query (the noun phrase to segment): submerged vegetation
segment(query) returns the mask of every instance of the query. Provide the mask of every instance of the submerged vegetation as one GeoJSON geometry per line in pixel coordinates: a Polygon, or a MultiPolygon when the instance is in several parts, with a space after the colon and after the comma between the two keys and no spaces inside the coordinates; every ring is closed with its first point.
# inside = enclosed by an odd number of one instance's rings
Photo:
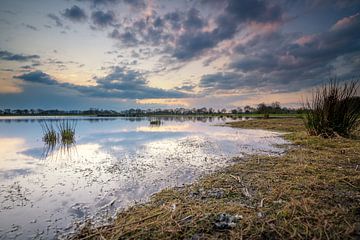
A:
{"type": "Polygon", "coordinates": [[[359,88],[359,80],[342,83],[339,82],[335,79],[331,79],[328,83],[316,89],[313,94],[311,101],[307,101],[305,105],[310,110],[305,113],[305,125],[310,135],[318,135],[324,137],[333,137],[337,135],[340,135],[344,137],[349,137],[351,134],[357,127],[359,123],[360,113],[360,97],[357,96],[359,88]]]}
{"type": "Polygon", "coordinates": [[[360,141],[340,137],[326,138],[308,135],[302,119],[294,118],[260,119],[230,123],[231,127],[250,128],[257,128],[289,132],[284,136],[294,144],[283,156],[250,156],[219,172],[202,178],[199,182],[179,188],[166,189],[154,195],[149,203],[133,206],[119,213],[111,223],[103,226],[94,226],[89,223],[85,224],[72,238],[77,239],[291,239],[351,239],[360,237],[360,158],[360,141]]]}

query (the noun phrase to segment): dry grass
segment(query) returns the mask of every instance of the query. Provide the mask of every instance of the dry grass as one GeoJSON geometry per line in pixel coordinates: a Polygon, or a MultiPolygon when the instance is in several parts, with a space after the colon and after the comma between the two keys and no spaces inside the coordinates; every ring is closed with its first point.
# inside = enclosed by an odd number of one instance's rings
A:
{"type": "Polygon", "coordinates": [[[154,196],[149,203],[132,207],[118,214],[113,224],[95,228],[89,225],[82,228],[74,238],[79,239],[291,239],[355,239],[360,237],[360,141],[341,138],[325,139],[307,135],[300,119],[259,119],[230,124],[239,127],[263,128],[274,130],[295,131],[285,136],[296,145],[284,155],[280,157],[255,156],[229,167],[221,172],[207,176],[192,185],[182,188],[164,190],[154,196]],[[233,227],[219,229],[215,224],[221,213],[237,216],[238,220],[233,227]]]}

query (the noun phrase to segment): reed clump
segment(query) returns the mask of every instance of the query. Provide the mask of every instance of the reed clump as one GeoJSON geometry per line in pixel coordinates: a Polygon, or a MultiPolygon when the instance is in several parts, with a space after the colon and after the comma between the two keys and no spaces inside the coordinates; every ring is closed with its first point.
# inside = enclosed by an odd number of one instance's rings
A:
{"type": "Polygon", "coordinates": [[[305,125],[309,134],[315,136],[321,136],[327,138],[339,135],[343,137],[349,137],[357,127],[359,123],[360,111],[360,98],[358,94],[359,86],[359,80],[353,80],[348,82],[342,83],[335,78],[331,80],[326,84],[316,89],[313,93],[312,99],[304,104],[308,111],[305,113],[305,125]]]}
{"type": "Polygon", "coordinates": [[[42,139],[45,144],[53,147],[57,144],[66,145],[72,145],[75,141],[75,133],[76,123],[75,121],[67,120],[62,120],[57,122],[56,127],[57,125],[57,131],[56,131],[52,121],[41,121],[40,124],[43,131],[43,135],[42,139]]]}
{"type": "Polygon", "coordinates": [[[57,123],[59,124],[57,125],[59,134],[60,142],[64,145],[70,145],[74,143],[75,141],[75,136],[76,122],[74,121],[67,120],[63,120],[57,123]]]}
{"type": "Polygon", "coordinates": [[[58,141],[58,137],[56,132],[52,124],[45,121],[41,121],[40,124],[42,128],[43,132],[43,136],[42,140],[49,145],[56,145],[57,141],[58,141]]]}

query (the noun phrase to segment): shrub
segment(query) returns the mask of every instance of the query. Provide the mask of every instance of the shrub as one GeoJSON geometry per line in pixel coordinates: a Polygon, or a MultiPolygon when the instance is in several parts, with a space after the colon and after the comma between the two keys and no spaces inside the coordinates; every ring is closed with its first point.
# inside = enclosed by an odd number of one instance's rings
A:
{"type": "Polygon", "coordinates": [[[345,137],[349,137],[352,131],[356,129],[359,123],[360,109],[360,97],[358,96],[359,80],[354,80],[341,83],[335,78],[329,80],[329,82],[318,88],[314,92],[311,101],[308,101],[304,104],[308,111],[306,112],[305,119],[305,125],[310,135],[319,135],[323,137],[333,137],[337,135],[345,137]]]}

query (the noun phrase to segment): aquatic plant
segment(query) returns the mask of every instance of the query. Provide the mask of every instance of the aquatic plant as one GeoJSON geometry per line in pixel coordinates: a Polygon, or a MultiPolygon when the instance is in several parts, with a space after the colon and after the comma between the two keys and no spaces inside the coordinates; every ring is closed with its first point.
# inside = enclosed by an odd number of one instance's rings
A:
{"type": "Polygon", "coordinates": [[[75,135],[76,121],[66,120],[61,120],[63,121],[59,121],[57,125],[59,133],[59,139],[62,145],[70,145],[74,143],[75,141],[75,135]]]}
{"type": "Polygon", "coordinates": [[[305,125],[310,135],[317,135],[328,138],[340,135],[347,138],[356,128],[359,123],[360,111],[360,97],[358,96],[359,80],[354,80],[344,83],[340,83],[335,77],[327,83],[316,89],[313,93],[312,99],[307,101],[304,105],[308,110],[305,115],[305,125]]]}
{"type": "Polygon", "coordinates": [[[160,121],[162,120],[156,119],[154,120],[150,120],[150,125],[155,126],[160,126],[162,122],[160,121]]]}
{"type": "Polygon", "coordinates": [[[55,146],[57,142],[58,136],[57,138],[57,134],[52,124],[53,123],[49,123],[46,121],[40,121],[40,124],[42,128],[43,132],[43,137],[42,139],[46,144],[55,146]]]}
{"type": "Polygon", "coordinates": [[[71,150],[75,143],[75,135],[76,121],[72,120],[65,120],[57,121],[56,128],[57,126],[57,132],[55,129],[52,121],[41,120],[40,124],[43,131],[43,135],[42,139],[44,143],[43,157],[47,158],[46,157],[55,150],[55,147],[58,146],[61,151],[67,152],[71,150]]]}

